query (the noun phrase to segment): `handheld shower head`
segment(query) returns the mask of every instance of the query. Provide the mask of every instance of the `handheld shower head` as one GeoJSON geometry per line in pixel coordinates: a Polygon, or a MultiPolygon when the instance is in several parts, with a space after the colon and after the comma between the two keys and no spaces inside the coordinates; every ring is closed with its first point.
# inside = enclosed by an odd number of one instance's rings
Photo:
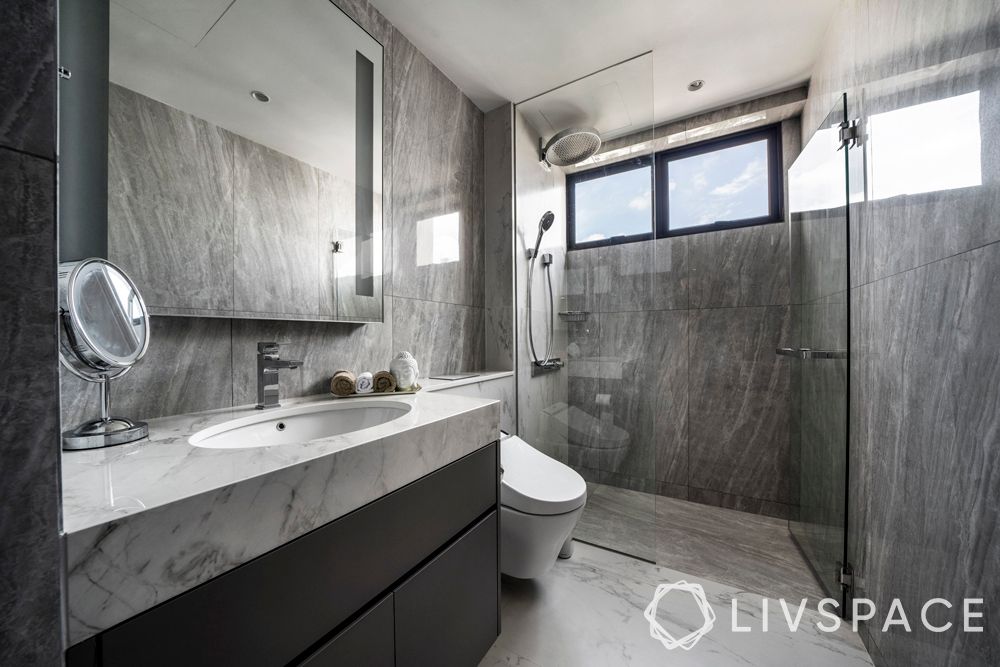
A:
{"type": "Polygon", "coordinates": [[[555,217],[552,211],[548,211],[540,218],[538,233],[534,249],[534,255],[537,255],[540,244],[544,233],[550,229],[554,221],[555,217]]]}
{"type": "Polygon", "coordinates": [[[552,225],[555,217],[552,211],[547,211],[541,218],[539,223],[539,227],[541,232],[548,231],[552,225]]]}

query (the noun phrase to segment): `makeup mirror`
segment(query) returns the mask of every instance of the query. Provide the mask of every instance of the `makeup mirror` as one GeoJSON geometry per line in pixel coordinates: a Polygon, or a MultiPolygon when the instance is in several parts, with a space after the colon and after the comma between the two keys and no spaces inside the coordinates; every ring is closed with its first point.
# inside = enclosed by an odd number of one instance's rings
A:
{"type": "Polygon", "coordinates": [[[63,449],[88,449],[132,442],[147,436],[149,427],[144,423],[111,416],[109,382],[127,373],[144,355],[149,345],[149,319],[145,303],[132,280],[118,267],[104,259],[92,258],[61,264],[59,270],[60,358],[63,365],[76,376],[100,385],[102,416],[63,433],[63,449]]]}

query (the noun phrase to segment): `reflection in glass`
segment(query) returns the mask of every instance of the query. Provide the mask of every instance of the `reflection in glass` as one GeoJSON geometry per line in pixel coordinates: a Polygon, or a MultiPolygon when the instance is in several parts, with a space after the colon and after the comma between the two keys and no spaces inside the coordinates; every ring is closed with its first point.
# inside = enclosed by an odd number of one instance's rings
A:
{"type": "Polygon", "coordinates": [[[459,241],[460,217],[460,212],[453,212],[447,214],[417,221],[417,266],[423,266],[458,262],[460,258],[460,245],[459,241]]]}
{"type": "Polygon", "coordinates": [[[768,216],[769,209],[767,141],[759,141],[670,161],[669,166],[669,223],[671,229],[681,229],[711,224],[720,221],[748,219],[768,216]]]}
{"type": "Polygon", "coordinates": [[[846,185],[846,174],[842,160],[838,160],[839,137],[840,123],[820,128],[807,143],[789,170],[789,208],[791,213],[835,209],[844,205],[844,193],[846,185]]]}
{"type": "Polygon", "coordinates": [[[873,199],[878,199],[982,185],[979,104],[980,92],[976,91],[965,94],[872,115],[869,120],[870,152],[870,179],[873,199]]]}

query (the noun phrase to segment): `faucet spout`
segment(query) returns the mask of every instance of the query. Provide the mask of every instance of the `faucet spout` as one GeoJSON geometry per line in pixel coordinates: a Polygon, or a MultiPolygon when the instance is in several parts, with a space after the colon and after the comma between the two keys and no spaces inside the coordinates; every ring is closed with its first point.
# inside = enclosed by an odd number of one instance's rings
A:
{"type": "Polygon", "coordinates": [[[258,399],[256,409],[266,409],[280,406],[279,397],[280,386],[278,380],[279,370],[300,368],[304,362],[297,360],[282,360],[279,356],[279,345],[275,342],[259,342],[257,353],[257,393],[258,399]]]}

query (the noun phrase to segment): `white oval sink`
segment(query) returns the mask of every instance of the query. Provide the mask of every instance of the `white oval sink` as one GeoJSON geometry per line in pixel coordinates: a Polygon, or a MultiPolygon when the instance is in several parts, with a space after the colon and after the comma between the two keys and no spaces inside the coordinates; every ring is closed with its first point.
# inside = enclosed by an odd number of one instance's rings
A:
{"type": "Polygon", "coordinates": [[[189,444],[200,447],[220,449],[249,448],[301,443],[309,441],[358,431],[383,424],[403,416],[411,410],[411,404],[398,401],[387,400],[358,402],[350,401],[304,405],[269,411],[230,421],[200,431],[189,437],[189,444]]]}

